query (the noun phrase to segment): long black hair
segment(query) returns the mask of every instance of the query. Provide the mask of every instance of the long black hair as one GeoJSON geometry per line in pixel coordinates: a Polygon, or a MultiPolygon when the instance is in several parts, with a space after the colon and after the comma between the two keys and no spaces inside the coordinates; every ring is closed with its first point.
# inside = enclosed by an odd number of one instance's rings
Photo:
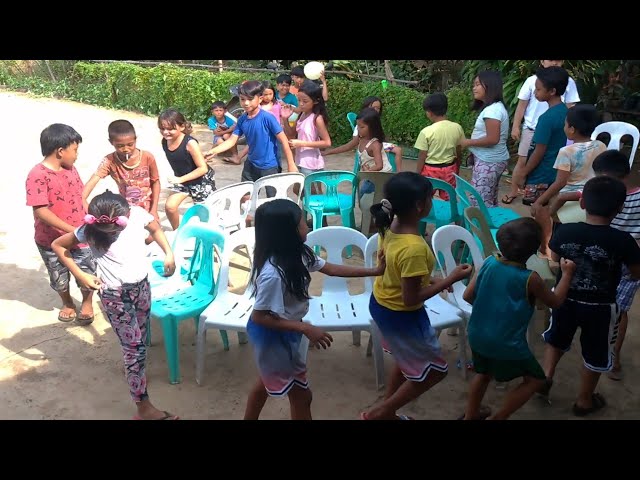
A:
{"type": "Polygon", "coordinates": [[[391,177],[384,186],[384,198],[382,202],[371,206],[369,210],[382,237],[391,225],[394,216],[398,216],[400,219],[415,209],[418,203],[426,201],[433,193],[433,187],[430,181],[426,177],[414,172],[400,172],[391,177]]]}
{"type": "Polygon", "coordinates": [[[96,219],[112,219],[112,221],[105,223],[100,223],[100,220],[89,223],[85,220],[84,231],[87,242],[92,246],[98,250],[106,251],[116,239],[125,226],[115,223],[115,219],[122,216],[127,218],[130,212],[130,208],[125,198],[108,190],[103,193],[93,198],[88,208],[88,216],[92,216],[96,219]]]}
{"type": "Polygon", "coordinates": [[[287,199],[276,199],[262,205],[256,210],[255,219],[255,247],[252,273],[251,278],[254,293],[258,290],[257,279],[266,262],[270,261],[277,269],[288,291],[299,300],[309,299],[308,286],[311,279],[308,267],[315,263],[315,255],[312,249],[304,243],[298,231],[298,226],[302,216],[302,211],[295,203],[287,199]]]}
{"type": "Polygon", "coordinates": [[[372,138],[376,138],[381,144],[385,141],[385,136],[381,122],[380,116],[378,112],[374,109],[370,107],[362,109],[357,116],[355,120],[360,120],[366,124],[369,128],[369,131],[372,138]]]}
{"type": "Polygon", "coordinates": [[[328,128],[329,118],[324,99],[322,95],[322,88],[312,81],[310,80],[305,80],[299,89],[299,91],[305,94],[314,102],[312,110],[314,114],[322,116],[328,128]]]}
{"type": "Polygon", "coordinates": [[[474,99],[470,109],[474,111],[477,110],[482,111],[484,108],[497,102],[502,102],[504,105],[503,92],[503,80],[500,72],[491,70],[487,70],[481,71],[476,75],[479,82],[485,89],[485,101],[474,99]]]}

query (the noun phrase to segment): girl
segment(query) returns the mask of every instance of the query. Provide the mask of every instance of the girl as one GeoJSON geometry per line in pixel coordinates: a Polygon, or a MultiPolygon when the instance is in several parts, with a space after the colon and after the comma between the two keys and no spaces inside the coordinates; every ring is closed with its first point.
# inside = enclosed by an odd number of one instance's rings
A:
{"type": "MultiPolygon", "coordinates": [[[[357,115],[356,122],[359,142],[356,153],[361,171],[372,171],[391,172],[392,168],[387,156],[387,152],[383,148],[384,134],[381,123],[380,116],[376,110],[372,108],[365,108],[357,115]]],[[[366,180],[361,184],[360,191],[360,197],[374,192],[374,184],[370,181],[366,180]]]]}
{"type": "Polygon", "coordinates": [[[379,266],[373,269],[369,268],[330,264],[315,255],[312,249],[305,244],[308,228],[301,210],[296,204],[286,199],[277,199],[259,206],[255,218],[255,251],[251,280],[255,297],[254,307],[247,325],[247,330],[259,372],[259,377],[249,395],[244,418],[257,420],[268,396],[289,396],[292,419],[311,419],[310,405],[312,397],[306,377],[306,355],[299,350],[303,334],[308,337],[310,344],[327,349],[333,340],[332,336],[319,328],[302,321],[308,311],[310,272],[319,271],[330,276],[353,277],[381,275],[385,267],[384,257],[379,256],[379,266]]]}
{"type": "MultiPolygon", "coordinates": [[[[322,93],[322,89],[312,81],[306,80],[302,85],[297,95],[301,113],[293,129],[288,122],[283,122],[286,135],[289,139],[289,146],[295,150],[295,161],[299,171],[305,175],[319,171],[324,170],[325,162],[320,150],[331,146],[331,141],[328,131],[328,115],[322,93]]],[[[281,117],[288,119],[292,112],[290,107],[286,106],[281,109],[281,117]]]]}
{"type": "Polygon", "coordinates": [[[431,273],[435,265],[435,258],[430,248],[419,233],[419,220],[428,215],[432,205],[433,188],[428,179],[415,172],[401,172],[392,177],[384,186],[385,199],[380,203],[373,205],[370,210],[379,230],[379,250],[384,251],[387,267],[382,276],[375,279],[373,291],[370,300],[370,312],[384,339],[386,349],[392,352],[396,362],[391,372],[383,402],[360,415],[363,420],[406,419],[410,417],[397,415],[396,411],[416,398],[446,377],[448,366],[441,354],[439,342],[431,325],[424,305],[424,301],[448,288],[456,282],[471,275],[470,265],[460,265],[445,279],[431,280],[431,273]]]}
{"type": "Polygon", "coordinates": [[[174,185],[173,189],[176,193],[170,195],[165,204],[165,211],[173,230],[177,229],[179,225],[179,215],[178,208],[185,199],[190,196],[194,203],[201,203],[216,190],[214,172],[207,164],[195,138],[191,137],[192,127],[186,120],[183,114],[174,109],[167,109],[158,116],[158,126],[163,137],[162,146],[175,175],[168,177],[168,181],[174,185]]]}
{"type": "Polygon", "coordinates": [[[470,139],[463,139],[460,144],[464,148],[468,147],[474,157],[473,163],[472,184],[480,194],[487,207],[497,207],[498,184],[510,158],[506,143],[509,130],[509,122],[508,113],[503,102],[503,87],[501,75],[496,71],[482,71],[475,77],[472,89],[474,100],[471,110],[480,110],[470,139]]]}
{"type": "Polygon", "coordinates": [[[84,287],[98,290],[108,320],[121,343],[129,389],[138,410],[134,419],[155,420],[178,419],[175,415],[159,410],[150,402],[146,387],[147,381],[145,373],[146,355],[145,339],[150,315],[150,290],[147,274],[145,238],[148,231],[165,253],[164,272],[166,276],[172,275],[175,270],[174,258],[166,238],[154,217],[139,206],[129,206],[125,198],[108,190],[92,199],[83,224],[72,233],[68,233],[57,239],[51,246],[60,260],[84,287]],[[88,243],[96,262],[98,277],[83,272],[73,261],[68,252],[80,243],[88,243]]]}

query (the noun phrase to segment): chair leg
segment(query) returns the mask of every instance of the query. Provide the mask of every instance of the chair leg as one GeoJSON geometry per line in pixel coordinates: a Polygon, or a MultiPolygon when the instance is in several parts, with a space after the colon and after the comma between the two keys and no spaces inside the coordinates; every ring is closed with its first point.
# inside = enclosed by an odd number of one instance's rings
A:
{"type": "Polygon", "coordinates": [[[372,336],[371,334],[369,337],[366,354],[367,358],[368,357],[372,356],[372,349],[373,345],[372,336]]]}
{"type": "Polygon", "coordinates": [[[371,332],[373,356],[376,379],[376,385],[378,390],[382,389],[385,385],[384,372],[384,353],[382,347],[380,333],[376,325],[372,323],[370,332],[371,332]]]}
{"type": "Polygon", "coordinates": [[[205,354],[206,340],[206,329],[204,329],[200,332],[199,330],[196,340],[196,381],[198,385],[202,385],[202,378],[204,371],[205,354]]]}
{"type": "Polygon", "coordinates": [[[226,331],[224,330],[220,330],[220,334],[222,339],[223,345],[224,350],[227,351],[229,350],[229,344],[228,335],[226,331]]]}
{"type": "Polygon", "coordinates": [[[171,384],[175,384],[180,383],[179,354],[178,335],[177,321],[173,318],[169,318],[167,319],[162,319],[162,324],[167,362],[169,370],[169,380],[171,384]]]}
{"type": "Polygon", "coordinates": [[[463,377],[466,381],[468,379],[467,358],[467,333],[466,329],[467,319],[463,319],[463,325],[459,329],[459,335],[460,357],[461,366],[463,377]]]}
{"type": "Polygon", "coordinates": [[[248,338],[246,333],[244,332],[237,332],[239,344],[247,344],[248,342],[248,338]]]}
{"type": "Polygon", "coordinates": [[[360,346],[361,344],[361,333],[359,330],[357,331],[354,330],[352,333],[353,345],[356,346],[360,346]]]}

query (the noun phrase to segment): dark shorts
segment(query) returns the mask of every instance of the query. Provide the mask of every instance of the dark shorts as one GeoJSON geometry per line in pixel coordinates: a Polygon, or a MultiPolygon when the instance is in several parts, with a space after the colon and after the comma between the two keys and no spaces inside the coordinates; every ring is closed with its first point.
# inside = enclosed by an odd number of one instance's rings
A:
{"type": "Polygon", "coordinates": [[[623,265],[622,276],[619,286],[617,288],[616,300],[621,312],[628,312],[630,309],[636,293],[640,287],[640,280],[637,280],[631,277],[630,273],[627,267],[623,265]]]}
{"type": "Polygon", "coordinates": [[[546,191],[549,187],[549,184],[542,183],[540,184],[526,184],[525,187],[522,202],[525,205],[531,205],[539,199],[546,191]]]}
{"type": "MultiPolygon", "coordinates": [[[[70,271],[61,263],[58,257],[52,249],[45,248],[36,244],[49,275],[50,283],[51,288],[57,292],[65,292],[69,290],[70,271]]],[[[96,262],[92,255],[89,247],[84,247],[71,250],[70,253],[75,263],[80,267],[83,272],[93,275],[96,275],[96,262]]],[[[82,291],[91,291],[82,288],[76,279],[76,283],[82,291]]]]}
{"type": "MultiPolygon", "coordinates": [[[[281,170],[279,166],[275,166],[270,168],[265,169],[261,169],[257,167],[249,161],[247,159],[244,164],[241,176],[241,181],[250,181],[254,182],[263,177],[270,175],[281,173],[281,170]]],[[[275,189],[272,187],[265,187],[267,197],[271,197],[275,196],[275,189]]]]}
{"type": "Polygon", "coordinates": [[[205,175],[195,180],[193,184],[190,181],[188,185],[182,184],[175,184],[172,188],[172,190],[180,193],[186,193],[191,197],[194,203],[202,203],[216,190],[215,177],[215,172],[210,168],[205,175]]]}
{"type": "Polygon", "coordinates": [[[613,348],[617,335],[619,316],[619,309],[617,304],[589,304],[567,299],[561,307],[553,310],[549,328],[542,334],[544,341],[552,346],[565,352],[569,351],[574,336],[579,326],[581,330],[580,340],[584,365],[590,370],[597,372],[605,372],[611,370],[613,363],[613,348]]]}
{"type": "Polygon", "coordinates": [[[475,373],[489,375],[499,382],[507,382],[519,377],[531,377],[544,380],[546,376],[541,366],[533,355],[527,358],[518,360],[507,360],[497,359],[485,356],[472,350],[472,356],[475,373]]]}

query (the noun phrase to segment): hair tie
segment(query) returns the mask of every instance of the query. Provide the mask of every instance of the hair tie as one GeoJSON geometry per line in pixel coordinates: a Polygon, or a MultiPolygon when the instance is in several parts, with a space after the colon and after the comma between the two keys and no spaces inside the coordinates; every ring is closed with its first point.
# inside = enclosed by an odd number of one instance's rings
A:
{"type": "Polygon", "coordinates": [[[101,215],[100,217],[96,217],[90,214],[86,214],[84,218],[84,224],[115,224],[119,226],[124,227],[128,224],[128,217],[124,216],[113,217],[113,218],[106,215],[101,215]]]}
{"type": "Polygon", "coordinates": [[[386,199],[382,199],[381,201],[382,209],[389,215],[391,215],[392,211],[392,205],[390,201],[386,199]]]}

